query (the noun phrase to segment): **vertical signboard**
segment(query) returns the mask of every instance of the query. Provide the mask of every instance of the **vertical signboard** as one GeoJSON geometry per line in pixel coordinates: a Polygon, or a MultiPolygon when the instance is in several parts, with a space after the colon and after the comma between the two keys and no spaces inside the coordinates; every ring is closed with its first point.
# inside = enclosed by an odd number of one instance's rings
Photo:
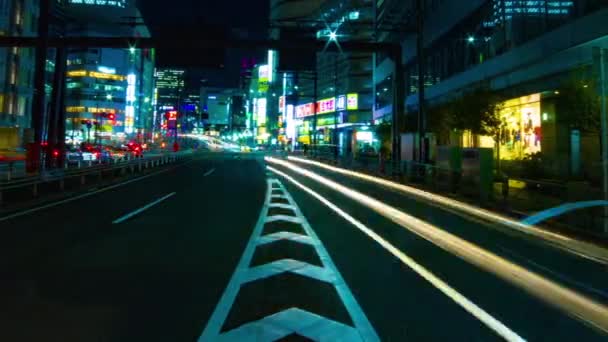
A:
{"type": "Polygon", "coordinates": [[[269,66],[267,65],[261,65],[260,67],[259,65],[258,78],[258,91],[263,92],[267,92],[269,88],[270,75],[269,66]]]}
{"type": "Polygon", "coordinates": [[[358,110],[358,95],[357,93],[347,94],[347,110],[358,110]]]}
{"type": "Polygon", "coordinates": [[[260,98],[258,99],[257,100],[257,122],[258,126],[261,126],[266,124],[267,108],[267,99],[265,98],[260,98]]]}
{"type": "Polygon", "coordinates": [[[125,108],[125,134],[131,134],[134,132],[135,116],[136,87],[137,80],[135,74],[129,74],[127,77],[126,105],[125,108]]]}

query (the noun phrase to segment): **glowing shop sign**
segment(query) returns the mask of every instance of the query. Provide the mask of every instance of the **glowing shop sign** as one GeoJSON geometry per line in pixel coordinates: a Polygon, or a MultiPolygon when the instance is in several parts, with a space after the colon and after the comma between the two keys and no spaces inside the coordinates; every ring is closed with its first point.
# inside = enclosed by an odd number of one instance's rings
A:
{"type": "Polygon", "coordinates": [[[337,101],[336,106],[337,110],[345,110],[346,108],[346,97],[345,95],[341,95],[337,97],[337,101]]]}
{"type": "Polygon", "coordinates": [[[135,74],[129,74],[127,77],[127,85],[128,83],[126,95],[125,120],[125,134],[131,134],[134,132],[135,108],[134,104],[136,99],[135,92],[136,87],[137,79],[135,74]]]}
{"type": "Polygon", "coordinates": [[[354,93],[352,94],[348,94],[347,97],[347,110],[358,110],[358,94],[354,93]]]}
{"type": "Polygon", "coordinates": [[[257,101],[257,122],[258,126],[267,124],[266,123],[267,107],[267,99],[265,98],[259,98],[257,101]]]}

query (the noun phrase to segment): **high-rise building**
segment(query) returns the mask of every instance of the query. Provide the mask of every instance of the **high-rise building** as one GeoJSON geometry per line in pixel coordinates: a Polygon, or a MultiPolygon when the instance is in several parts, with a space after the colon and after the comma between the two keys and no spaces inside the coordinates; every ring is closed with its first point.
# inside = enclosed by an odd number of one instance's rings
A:
{"type": "MultiPolygon", "coordinates": [[[[30,131],[33,96],[33,90],[35,59],[35,48],[19,47],[1,47],[0,52],[0,149],[20,147],[34,135],[30,131]]],[[[37,23],[39,11],[38,1],[30,0],[0,0],[0,30],[3,35],[16,36],[32,36],[37,34],[37,23]]]]}
{"type": "Polygon", "coordinates": [[[125,8],[127,5],[127,0],[68,0],[68,3],[72,5],[92,6],[99,7],[106,7],[125,8]]]}
{"type": "MultiPolygon", "coordinates": [[[[419,55],[416,45],[416,1],[376,0],[376,26],[387,30],[378,36],[380,42],[400,43],[403,48],[403,61],[394,61],[387,55],[377,54],[374,75],[377,96],[373,119],[390,121],[393,115],[391,94],[397,62],[403,67],[405,98],[396,100],[405,103],[407,115],[399,120],[412,125],[406,128],[414,134],[418,126],[420,84],[424,85],[422,156],[411,145],[404,149],[403,158],[434,159],[434,146],[448,144],[466,147],[492,147],[503,162],[515,165],[526,158],[542,155],[542,168],[547,178],[600,174],[593,170],[593,165],[599,165],[599,142],[590,135],[571,124],[580,113],[564,100],[567,87],[580,87],[580,95],[594,87],[598,79],[594,71],[597,66],[593,48],[608,48],[608,28],[603,23],[608,13],[608,3],[598,0],[560,1],[545,0],[537,1],[473,0],[469,1],[424,1],[423,20],[424,55],[419,55]],[[499,103],[501,124],[500,138],[475,135],[468,130],[446,132],[436,125],[438,112],[452,111],[450,102],[480,88],[505,99],[499,103]],[[403,27],[408,26],[412,33],[392,34],[389,30],[403,27]]],[[[573,96],[578,102],[583,96],[573,96]]]]}
{"type": "Polygon", "coordinates": [[[156,69],[155,73],[156,87],[158,95],[158,100],[157,107],[161,110],[170,110],[177,109],[180,105],[181,98],[185,88],[185,70],[181,69],[162,68],[160,69],[156,69]]]}
{"type": "Polygon", "coordinates": [[[166,130],[165,112],[174,110],[178,111],[184,96],[185,84],[185,70],[181,69],[163,68],[155,69],[155,119],[155,126],[161,130],[166,130]]]}
{"type": "MultiPolygon", "coordinates": [[[[373,98],[373,56],[370,52],[341,51],[339,44],[343,40],[372,41],[373,8],[371,2],[354,0],[346,1],[308,1],[304,7],[297,1],[289,2],[271,1],[271,21],[282,29],[274,35],[291,34],[294,27],[306,27],[312,37],[299,37],[302,38],[328,40],[326,49],[308,57],[313,60],[309,69],[283,73],[279,70],[277,75],[278,83],[283,83],[286,89],[275,98],[269,98],[269,108],[273,108],[275,102],[279,101],[283,105],[279,107],[284,123],[279,129],[279,140],[298,142],[304,144],[333,145],[338,146],[339,152],[344,155],[353,153],[359,144],[356,138],[357,128],[368,126],[372,120],[373,98]],[[316,116],[314,109],[317,106],[316,116]]],[[[284,64],[278,55],[278,65],[284,64]]]]}
{"type": "Polygon", "coordinates": [[[176,69],[164,68],[162,69],[156,69],[155,73],[156,87],[158,90],[159,105],[164,106],[172,106],[174,110],[178,107],[180,96],[185,87],[185,70],[181,69],[176,69]]]}
{"type": "MultiPolygon", "coordinates": [[[[99,48],[69,49],[67,58],[66,140],[75,144],[85,141],[97,140],[105,143],[122,142],[128,139],[148,140],[152,138],[153,126],[154,71],[155,54],[153,49],[139,49],[131,48],[119,49],[99,48]]],[[[139,12],[132,1],[84,1],[68,0],[67,14],[74,19],[68,28],[68,34],[74,34],[90,36],[127,36],[147,37],[150,33],[144,25],[131,26],[116,24],[116,18],[140,17],[139,12]]]]}

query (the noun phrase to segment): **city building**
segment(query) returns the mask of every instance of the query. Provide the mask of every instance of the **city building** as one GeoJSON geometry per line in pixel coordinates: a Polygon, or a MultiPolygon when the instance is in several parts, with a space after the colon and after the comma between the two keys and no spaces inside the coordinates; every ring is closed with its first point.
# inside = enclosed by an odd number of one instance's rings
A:
{"type": "Polygon", "coordinates": [[[246,114],[243,102],[242,90],[235,88],[211,87],[201,87],[200,99],[200,103],[205,119],[206,132],[215,135],[223,133],[231,136],[235,133],[243,132],[246,125],[246,114]]]}
{"type": "MultiPolygon", "coordinates": [[[[558,177],[583,176],[598,179],[599,166],[599,134],[578,125],[585,103],[573,109],[572,100],[564,101],[573,88],[581,88],[573,91],[592,91],[598,80],[593,48],[606,48],[608,44],[608,27],[603,24],[608,16],[608,7],[605,2],[596,0],[564,1],[507,1],[501,0],[447,1],[424,1],[423,30],[423,83],[425,88],[424,119],[424,159],[434,159],[434,147],[438,144],[458,145],[464,147],[489,147],[495,149],[495,157],[505,165],[542,155],[541,168],[546,177],[558,177]],[[501,125],[498,143],[493,137],[472,135],[467,129],[442,135],[437,128],[437,109],[481,87],[503,98],[499,104],[501,125]]],[[[409,114],[402,120],[413,124],[407,129],[411,132],[416,131],[419,105],[419,61],[415,33],[399,35],[384,31],[378,37],[380,41],[401,43],[403,50],[403,60],[397,61],[403,65],[405,94],[404,103],[409,114]]],[[[377,94],[374,120],[386,120],[392,117],[391,97],[383,95],[382,89],[391,89],[395,68],[394,61],[382,54],[377,54],[374,75],[377,94]]],[[[397,23],[416,23],[416,1],[376,0],[376,26],[392,28],[397,23]]],[[[408,158],[417,156],[405,153],[401,155],[408,158]]],[[[577,102],[586,96],[575,96],[577,102]]]]}
{"type": "Polygon", "coordinates": [[[185,82],[185,70],[181,69],[163,68],[159,68],[155,70],[155,123],[155,126],[159,129],[161,134],[171,134],[168,131],[168,122],[165,114],[169,111],[178,111],[184,98],[185,82]]]}
{"type": "MultiPolygon", "coordinates": [[[[18,47],[8,48],[3,46],[0,50],[0,149],[11,149],[23,147],[25,143],[33,138],[33,133],[30,128],[33,97],[35,58],[35,48],[18,47]]],[[[15,36],[23,35],[28,36],[36,35],[39,10],[37,1],[31,0],[1,0],[0,5],[0,30],[4,35],[15,36]]]]}
{"type": "MultiPolygon", "coordinates": [[[[285,89],[281,94],[279,110],[283,117],[284,127],[280,127],[279,141],[290,141],[294,146],[298,143],[306,145],[312,144],[337,146],[340,154],[345,155],[352,154],[360,145],[371,142],[370,140],[360,141],[357,137],[369,136],[356,133],[359,126],[366,129],[372,122],[373,98],[373,54],[368,52],[342,51],[340,47],[340,41],[352,40],[359,41],[371,41],[373,32],[372,27],[374,20],[372,3],[368,1],[327,1],[309,2],[307,6],[299,8],[294,3],[286,2],[292,5],[275,2],[271,10],[271,20],[282,27],[279,36],[292,27],[306,27],[318,40],[328,40],[327,48],[311,56],[314,62],[309,70],[282,73],[279,69],[277,77],[279,86],[283,82],[285,89]],[[316,135],[312,133],[316,128],[316,135]]],[[[277,63],[282,64],[280,54],[277,63]]]]}
{"type": "MultiPolygon", "coordinates": [[[[75,145],[84,142],[93,142],[108,144],[134,139],[145,141],[153,139],[153,110],[155,53],[153,49],[134,49],[86,48],[69,50],[67,59],[66,102],[66,141],[75,145]]],[[[74,19],[68,28],[68,33],[89,36],[125,36],[148,37],[150,33],[145,25],[130,27],[126,25],[118,25],[114,22],[116,17],[140,17],[139,12],[132,1],[83,1],[69,0],[67,8],[68,15],[74,19]]]]}
{"type": "Polygon", "coordinates": [[[181,69],[162,68],[156,69],[155,73],[156,87],[158,95],[158,100],[157,107],[160,110],[172,110],[177,109],[180,105],[185,87],[185,70],[181,69]]]}

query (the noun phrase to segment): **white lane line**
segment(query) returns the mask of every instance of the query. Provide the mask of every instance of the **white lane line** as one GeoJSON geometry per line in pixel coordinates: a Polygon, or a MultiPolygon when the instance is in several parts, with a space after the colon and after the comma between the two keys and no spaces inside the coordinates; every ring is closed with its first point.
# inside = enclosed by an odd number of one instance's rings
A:
{"type": "MultiPolygon", "coordinates": [[[[88,192],[81,195],[79,195],[55,202],[38,207],[26,210],[2,217],[0,218],[0,222],[6,221],[15,218],[23,216],[43,210],[81,199],[85,198],[123,186],[132,183],[170,171],[181,165],[177,165],[171,168],[162,170],[143,176],[120,183],[97,190],[88,192]]],[[[192,162],[189,161],[185,163],[192,162]]]]}
{"type": "Polygon", "coordinates": [[[119,218],[112,222],[114,224],[119,224],[133,217],[154,206],[158,204],[175,195],[176,193],[177,192],[173,192],[160,198],[134,211],[119,218]]]}
{"type": "Polygon", "coordinates": [[[531,295],[575,318],[579,319],[583,322],[598,329],[604,333],[608,333],[608,306],[598,302],[580,293],[544,277],[521,266],[427,222],[423,221],[367,195],[344,186],[327,178],[288,162],[273,158],[266,157],[269,162],[281,165],[295,172],[311,179],[367,207],[397,224],[399,226],[421,237],[448,252],[476,266],[525,291],[531,295]]]}
{"type": "Polygon", "coordinates": [[[283,177],[321,202],[360,230],[413,270],[439,290],[499,335],[508,341],[526,341],[523,338],[458,292],[414,260],[391,244],[362,223],[316,192],[300,183],[285,173],[268,166],[267,168],[273,172],[283,177]]]}
{"type": "Polygon", "coordinates": [[[212,169],[206,172],[203,176],[205,177],[209,176],[215,172],[215,168],[212,169]]]}

